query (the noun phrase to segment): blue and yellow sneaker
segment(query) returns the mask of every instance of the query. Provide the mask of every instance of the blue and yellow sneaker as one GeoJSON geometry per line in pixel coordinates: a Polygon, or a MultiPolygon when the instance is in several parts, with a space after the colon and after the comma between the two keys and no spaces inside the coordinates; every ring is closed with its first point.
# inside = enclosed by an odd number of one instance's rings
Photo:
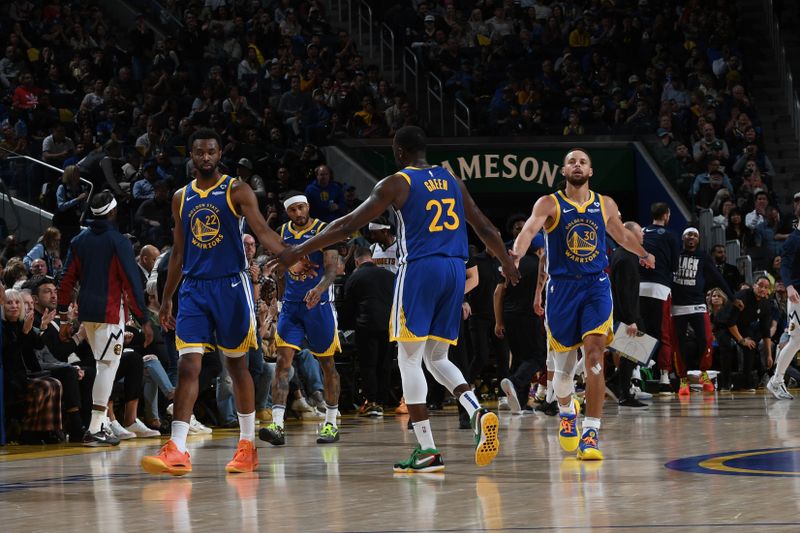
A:
{"type": "Polygon", "coordinates": [[[575,414],[560,413],[559,442],[563,450],[570,452],[575,451],[579,445],[579,438],[577,424],[577,413],[575,414]]]}
{"type": "Polygon", "coordinates": [[[421,449],[420,445],[417,445],[407,460],[396,463],[393,468],[394,473],[432,473],[444,471],[444,465],[441,454],[435,449],[421,449]]]}
{"type": "Polygon", "coordinates": [[[585,430],[581,438],[577,453],[577,458],[586,461],[599,461],[604,459],[602,453],[599,449],[599,437],[596,430],[591,428],[585,430]]]}
{"type": "Polygon", "coordinates": [[[498,437],[499,427],[499,420],[496,414],[485,408],[481,408],[475,411],[471,419],[471,425],[475,435],[475,442],[476,446],[475,455],[475,461],[477,466],[486,466],[490,464],[499,452],[500,442],[498,437]]]}

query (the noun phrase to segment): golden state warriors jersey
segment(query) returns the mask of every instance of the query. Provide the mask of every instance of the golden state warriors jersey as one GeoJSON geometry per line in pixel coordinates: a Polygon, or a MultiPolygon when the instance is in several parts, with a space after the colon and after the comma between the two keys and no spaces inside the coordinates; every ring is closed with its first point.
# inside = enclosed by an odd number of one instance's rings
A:
{"type": "Polygon", "coordinates": [[[604,211],[601,196],[591,191],[588,202],[580,205],[567,198],[563,190],[551,195],[555,199],[558,210],[553,224],[545,229],[546,233],[547,273],[553,277],[576,277],[600,273],[608,267],[606,248],[606,231],[604,211]]]}
{"type": "Polygon", "coordinates": [[[447,169],[437,166],[427,168],[407,167],[398,173],[406,179],[410,186],[408,197],[401,209],[395,209],[397,220],[398,263],[401,265],[414,260],[430,256],[441,256],[468,260],[468,245],[463,200],[458,181],[447,169]]]}
{"type": "Polygon", "coordinates": [[[246,262],[243,241],[241,217],[235,210],[231,197],[231,186],[235,178],[224,174],[213,187],[205,191],[198,189],[195,180],[183,188],[180,213],[184,236],[184,250],[183,275],[199,279],[209,279],[225,277],[237,274],[245,270],[246,262]]]}
{"type": "MultiPolygon", "coordinates": [[[[317,277],[310,277],[305,274],[295,274],[291,269],[287,269],[285,275],[285,285],[283,301],[290,302],[302,302],[307,292],[317,285],[324,274],[324,255],[322,251],[315,251],[308,255],[308,259],[317,266],[317,277]]],[[[308,227],[303,230],[297,230],[291,222],[285,223],[280,229],[280,236],[283,242],[288,245],[299,245],[322,231],[326,224],[318,219],[311,219],[308,227]]],[[[320,302],[327,302],[333,300],[333,283],[328,290],[321,295],[320,302]]]]}

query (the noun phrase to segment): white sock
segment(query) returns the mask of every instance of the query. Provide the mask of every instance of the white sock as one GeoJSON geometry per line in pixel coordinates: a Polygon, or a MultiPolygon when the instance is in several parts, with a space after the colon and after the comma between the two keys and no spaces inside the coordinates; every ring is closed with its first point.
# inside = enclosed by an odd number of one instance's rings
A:
{"type": "Polygon", "coordinates": [[[587,430],[592,429],[599,433],[599,431],[601,424],[601,420],[598,418],[589,417],[585,417],[582,425],[583,429],[583,433],[585,434],[587,430]]]}
{"type": "Polygon", "coordinates": [[[552,380],[547,380],[546,393],[546,401],[547,403],[551,403],[553,401],[554,397],[554,391],[553,387],[552,380]]]}
{"type": "Polygon", "coordinates": [[[435,446],[429,419],[412,423],[416,437],[422,449],[435,449],[435,446]]]}
{"type": "Polygon", "coordinates": [[[186,450],[186,441],[189,430],[189,423],[181,421],[173,421],[171,425],[171,441],[173,441],[180,452],[185,454],[186,450]]]}
{"type": "Polygon", "coordinates": [[[326,408],[325,423],[329,423],[336,427],[337,427],[337,419],[338,405],[331,405],[326,402],[326,408]]]}
{"type": "Polygon", "coordinates": [[[283,429],[284,425],[285,405],[279,405],[275,404],[272,408],[272,414],[273,422],[283,429]]]}
{"type": "Polygon", "coordinates": [[[631,379],[633,380],[637,380],[641,381],[641,375],[640,371],[639,366],[635,366],[632,373],[631,379]]]}
{"type": "Polygon", "coordinates": [[[538,384],[537,389],[536,396],[540,396],[538,397],[545,396],[546,394],[546,389],[544,385],[540,384],[538,384]]]}
{"type": "Polygon", "coordinates": [[[575,415],[576,413],[574,402],[572,398],[569,398],[567,405],[562,405],[558,400],[558,405],[560,414],[566,414],[575,415]]]}
{"type": "Polygon", "coordinates": [[[106,409],[101,410],[97,410],[93,408],[91,414],[91,418],[89,428],[89,432],[92,434],[96,433],[100,431],[102,427],[102,425],[106,418],[106,409]]]}
{"type": "Polygon", "coordinates": [[[660,373],[660,383],[663,384],[670,384],[669,374],[669,370],[661,370],[660,373]]]}
{"type": "Polygon", "coordinates": [[[462,394],[459,398],[459,402],[465,409],[470,420],[477,409],[478,410],[481,406],[473,390],[468,390],[462,394]]]}
{"type": "Polygon", "coordinates": [[[247,440],[254,443],[255,435],[255,411],[248,414],[237,413],[240,429],[240,440],[247,440]]]}

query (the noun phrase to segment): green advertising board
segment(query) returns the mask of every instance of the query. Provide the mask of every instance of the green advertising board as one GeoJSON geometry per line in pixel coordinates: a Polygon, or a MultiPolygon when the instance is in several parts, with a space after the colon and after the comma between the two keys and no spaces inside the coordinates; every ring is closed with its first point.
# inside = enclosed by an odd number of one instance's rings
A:
{"type": "MultiPolygon", "coordinates": [[[[457,177],[463,179],[471,193],[534,193],[543,194],[552,192],[562,180],[561,167],[564,155],[570,147],[566,145],[562,148],[546,148],[504,147],[500,144],[459,148],[451,146],[429,146],[427,153],[428,162],[446,167],[457,177]]],[[[635,193],[634,157],[630,148],[589,148],[594,172],[591,182],[592,189],[604,193],[635,193]]],[[[366,165],[378,178],[398,171],[390,147],[371,147],[358,150],[359,161],[366,165]]]]}

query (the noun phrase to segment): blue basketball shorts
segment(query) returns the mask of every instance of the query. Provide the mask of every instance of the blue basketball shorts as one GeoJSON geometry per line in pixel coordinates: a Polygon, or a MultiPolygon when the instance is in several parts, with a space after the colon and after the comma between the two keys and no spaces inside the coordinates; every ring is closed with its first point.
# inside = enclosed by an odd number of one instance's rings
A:
{"type": "Polygon", "coordinates": [[[257,346],[253,291],[250,279],[244,272],[232,276],[210,279],[201,279],[184,277],[179,293],[178,313],[176,323],[176,347],[180,354],[203,352],[216,346],[221,351],[234,354],[244,353],[257,346]]]}
{"type": "Polygon", "coordinates": [[[284,301],[278,318],[276,334],[276,346],[281,347],[290,347],[299,351],[304,340],[307,341],[309,350],[317,357],[323,357],[332,356],[341,350],[338,334],[336,311],[333,302],[321,302],[312,308],[307,310],[306,302],[284,301]]]}
{"type": "Polygon", "coordinates": [[[433,339],[455,345],[458,340],[466,276],[466,267],[463,259],[440,256],[429,256],[400,265],[396,277],[392,311],[390,317],[390,340],[401,342],[413,342],[433,339]]]}
{"type": "Polygon", "coordinates": [[[585,276],[578,279],[572,278],[553,278],[548,281],[545,312],[550,348],[558,352],[566,352],[581,346],[585,337],[591,334],[607,335],[607,345],[613,340],[613,307],[610,282],[606,273],[602,272],[598,274],[585,276]]]}

